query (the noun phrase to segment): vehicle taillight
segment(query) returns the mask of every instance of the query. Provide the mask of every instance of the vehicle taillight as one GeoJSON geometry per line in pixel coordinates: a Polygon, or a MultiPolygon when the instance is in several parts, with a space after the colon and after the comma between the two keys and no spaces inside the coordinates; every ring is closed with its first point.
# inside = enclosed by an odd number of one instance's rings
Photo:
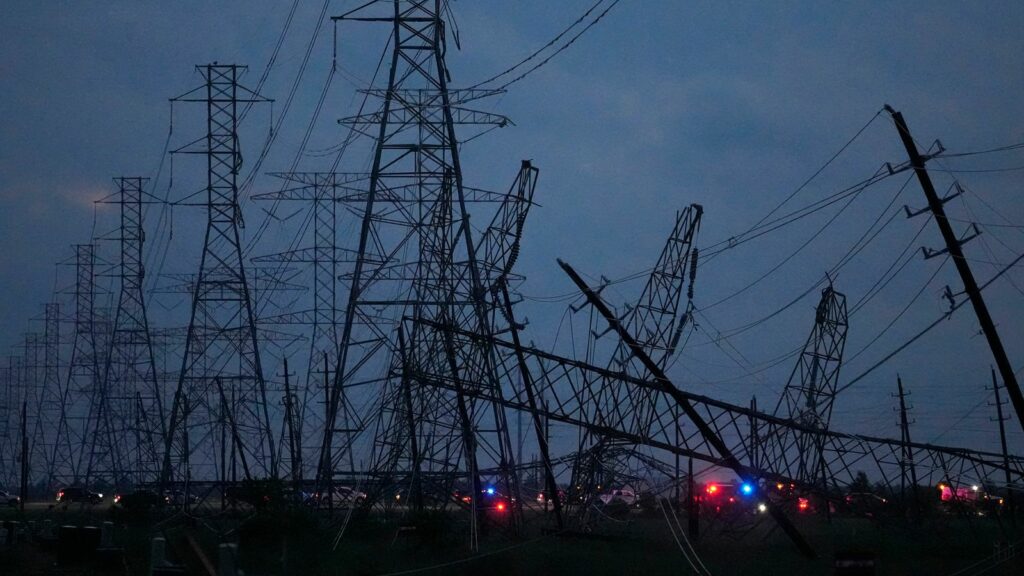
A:
{"type": "Polygon", "coordinates": [[[800,511],[807,511],[809,508],[809,503],[808,499],[804,498],[799,498],[798,501],[798,507],[800,511]]]}

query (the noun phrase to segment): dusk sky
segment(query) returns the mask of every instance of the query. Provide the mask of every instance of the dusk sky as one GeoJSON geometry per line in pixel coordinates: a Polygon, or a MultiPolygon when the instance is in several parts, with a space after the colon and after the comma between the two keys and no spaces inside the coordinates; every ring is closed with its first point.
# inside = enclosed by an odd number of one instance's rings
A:
{"type": "MultiPolygon", "coordinates": [[[[1024,143],[1024,2],[752,2],[623,0],[575,43],[497,98],[480,103],[516,123],[473,140],[461,151],[467,184],[504,191],[524,158],[541,168],[535,208],[528,219],[518,271],[526,276],[518,315],[530,318],[528,336],[540,346],[567,349],[565,311],[575,289],[554,261],[562,257],[594,281],[626,277],[652,266],[673,223],[673,213],[694,202],[706,209],[697,246],[707,249],[749,229],[790,196],[863,127],[861,135],[825,170],[778,209],[774,217],[799,209],[907,159],[883,103],[902,111],[923,149],[939,138],[950,155],[1024,143]]],[[[117,224],[116,206],[93,204],[114,191],[113,176],[148,176],[153,195],[180,201],[201,187],[204,166],[190,158],[163,158],[172,113],[168,100],[203,83],[193,66],[212,62],[249,64],[244,83],[253,88],[265,70],[293,3],[281,0],[155,2],[134,0],[94,2],[7,0],[0,21],[0,284],[0,342],[4,356],[17,353],[25,331],[38,329],[43,303],[72,284],[71,245],[109,234],[117,224]]],[[[951,261],[921,258],[920,246],[943,247],[937,228],[923,216],[907,220],[901,207],[922,208],[926,202],[917,181],[904,172],[786,227],[724,251],[700,267],[696,281],[697,327],[669,374],[681,388],[745,405],[754,394],[762,408],[772,409],[796,360],[778,358],[802,345],[811,329],[820,288],[809,289],[844,262],[832,279],[853,310],[901,254],[917,253],[892,281],[851,315],[841,385],[859,375],[949,309],[942,288],[963,289],[951,261]],[[807,290],[806,297],[761,322],[807,290]],[[846,261],[862,237],[871,240],[846,261]]],[[[914,440],[998,450],[998,438],[989,389],[991,355],[969,305],[837,397],[833,425],[836,429],[898,437],[895,392],[897,372],[911,393],[914,440]]],[[[335,28],[330,19],[358,2],[306,0],[299,4],[262,92],[275,103],[253,109],[242,127],[247,172],[255,163],[270,123],[285,117],[276,140],[249,192],[272,191],[281,184],[262,173],[290,170],[331,68],[335,28]],[[287,102],[308,46],[311,55],[289,108],[287,102]]],[[[946,206],[958,231],[977,223],[983,234],[965,247],[976,275],[983,284],[1024,250],[1024,148],[938,160],[928,164],[940,193],[958,180],[967,192],[946,206]]],[[[453,87],[475,84],[527,56],[579,17],[592,0],[453,1],[462,50],[448,42],[453,87]]],[[[343,22],[335,29],[338,66],[298,169],[328,171],[344,132],[335,120],[354,113],[388,39],[386,26],[343,22]]],[[[147,208],[148,281],[169,284],[158,275],[196,272],[201,245],[199,207],[147,208]]],[[[1024,369],[1024,275],[1019,264],[984,291],[1013,367],[1024,369]]],[[[249,255],[280,251],[293,240],[296,206],[282,206],[249,255]]],[[[203,110],[176,103],[168,148],[174,149],[204,134],[203,110]]],[[[153,295],[149,308],[155,324],[183,325],[189,316],[183,296],[153,295]]],[[[271,208],[246,199],[245,240],[252,241],[271,208]]],[[[639,296],[643,278],[610,286],[604,294],[618,306],[639,296]]],[[[1014,416],[1008,426],[1012,452],[1024,453],[1024,434],[1014,416]]],[[[365,148],[343,159],[344,170],[365,169],[365,148]]],[[[355,246],[354,218],[338,228],[342,245],[355,246]]],[[[277,372],[281,351],[267,347],[267,372],[277,372]]],[[[116,244],[102,241],[101,256],[116,263],[116,244]]]]}

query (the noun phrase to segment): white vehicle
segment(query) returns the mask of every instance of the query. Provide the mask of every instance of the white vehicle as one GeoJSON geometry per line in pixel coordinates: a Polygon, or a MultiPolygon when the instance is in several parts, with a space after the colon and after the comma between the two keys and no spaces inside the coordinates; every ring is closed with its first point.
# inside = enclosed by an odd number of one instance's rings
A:
{"type": "Polygon", "coordinates": [[[631,506],[635,504],[638,499],[636,494],[632,487],[625,486],[621,488],[611,489],[599,495],[599,498],[603,504],[608,505],[617,502],[622,502],[631,506]]]}
{"type": "Polygon", "coordinates": [[[20,502],[20,497],[3,490],[0,490],[0,504],[5,504],[9,506],[17,506],[20,502]]]}
{"type": "Polygon", "coordinates": [[[366,493],[347,486],[336,486],[333,490],[330,503],[336,506],[342,506],[356,504],[360,504],[368,498],[366,493]]]}

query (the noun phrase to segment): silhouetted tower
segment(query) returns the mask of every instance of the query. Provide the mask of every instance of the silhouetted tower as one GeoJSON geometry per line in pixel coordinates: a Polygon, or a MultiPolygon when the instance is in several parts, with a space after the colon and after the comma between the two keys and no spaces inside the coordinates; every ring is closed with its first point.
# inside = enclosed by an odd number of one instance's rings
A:
{"type": "Polygon", "coordinates": [[[200,266],[193,293],[191,313],[179,377],[168,422],[161,478],[165,483],[175,478],[185,478],[190,472],[175,468],[188,454],[192,478],[214,479],[220,468],[215,456],[221,454],[219,421],[226,398],[233,423],[229,451],[247,461],[249,474],[261,477],[276,477],[276,460],[251,294],[246,276],[239,233],[240,213],[237,179],[242,162],[238,131],[239,104],[267,101],[239,84],[239,75],[245,66],[214,64],[197,67],[206,83],[174,100],[181,102],[201,102],[207,106],[207,135],[175,152],[204,155],[207,160],[206,208],[207,224],[200,266]],[[186,400],[189,407],[187,434],[177,428],[185,421],[184,407],[186,400]],[[182,445],[187,436],[191,446],[182,445]]]}
{"type": "MultiPolygon", "coordinates": [[[[288,187],[277,192],[254,195],[255,200],[292,201],[308,202],[312,211],[312,245],[282,252],[253,258],[253,263],[275,263],[283,266],[295,263],[309,264],[312,271],[313,300],[311,308],[259,319],[262,325],[301,325],[310,329],[310,347],[304,387],[296,391],[297,403],[289,408],[294,412],[297,429],[295,433],[300,446],[289,446],[289,453],[296,449],[306,464],[315,467],[323,438],[325,391],[325,380],[329,381],[334,372],[332,365],[337,356],[337,338],[340,316],[338,308],[337,288],[340,263],[354,261],[354,252],[338,248],[336,236],[337,205],[354,181],[365,180],[365,175],[352,175],[323,172],[293,172],[273,174],[289,183],[288,187]],[[324,358],[326,354],[330,362],[325,366],[324,358]]],[[[350,421],[356,420],[347,402],[341,402],[339,410],[342,421],[339,431],[346,435],[346,447],[349,439],[350,421]]]]}
{"type": "Polygon", "coordinates": [[[156,480],[159,470],[164,419],[145,302],[143,253],[144,235],[142,209],[145,179],[140,177],[122,177],[114,179],[119,188],[115,199],[109,201],[120,206],[120,225],[117,238],[120,245],[119,281],[120,288],[112,332],[104,363],[102,380],[105,400],[94,413],[95,430],[87,477],[96,476],[112,479],[115,486],[156,480]]]}
{"type": "MultiPolygon", "coordinates": [[[[24,352],[20,359],[20,377],[11,382],[12,387],[9,398],[11,410],[16,411],[24,404],[31,404],[33,413],[37,412],[35,396],[42,382],[45,362],[45,347],[44,334],[37,332],[29,332],[24,335],[24,352]]],[[[17,454],[21,452],[20,440],[20,430],[21,424],[17,415],[12,414],[11,441],[17,454]]],[[[39,458],[38,462],[43,463],[45,458],[39,458]]],[[[17,484],[7,484],[12,487],[17,484]]]]}
{"type": "MultiPolygon", "coordinates": [[[[674,225],[638,299],[627,307],[621,318],[622,324],[661,370],[675,354],[684,330],[691,323],[690,319],[698,253],[694,243],[699,232],[703,213],[702,205],[693,204],[675,215],[674,225]]],[[[580,512],[587,513],[590,503],[599,493],[597,486],[601,484],[599,472],[606,467],[600,460],[607,441],[602,435],[581,430],[578,453],[587,455],[584,466],[577,465],[571,486],[580,486],[580,512]]],[[[594,409],[600,414],[606,414],[610,423],[623,418],[620,408],[627,396],[636,404],[636,412],[645,415],[658,412],[653,403],[654,394],[622,383],[598,389],[593,400],[594,409]]],[[[651,378],[649,370],[637,361],[630,347],[619,340],[612,354],[607,369],[641,378],[651,378]]],[[[602,320],[593,317],[592,338],[597,340],[613,329],[607,328],[598,333],[602,320]]],[[[674,408],[675,421],[679,420],[678,411],[674,408]]]]}
{"type": "Polygon", "coordinates": [[[0,482],[4,482],[4,486],[15,486],[18,475],[18,421],[19,389],[23,388],[21,383],[22,363],[22,357],[12,355],[7,358],[6,364],[0,370],[0,427],[0,482]]]}
{"type": "Polygon", "coordinates": [[[61,428],[63,409],[63,387],[60,374],[61,362],[61,325],[60,304],[56,302],[44,304],[43,356],[40,381],[34,386],[29,400],[34,409],[29,413],[30,447],[30,458],[33,470],[41,471],[45,482],[48,488],[55,488],[57,484],[55,454],[61,428]]]}
{"type": "Polygon", "coordinates": [[[95,275],[96,254],[94,244],[75,245],[75,268],[76,280],[73,292],[75,303],[73,340],[68,370],[61,395],[61,410],[50,460],[54,477],[63,481],[78,482],[83,457],[88,459],[90,434],[91,415],[103,401],[99,375],[99,360],[97,352],[95,315],[94,307],[96,294],[95,275]]]}
{"type": "MultiPolygon", "coordinates": [[[[846,300],[844,295],[835,291],[831,282],[823,290],[816,309],[815,324],[775,409],[775,415],[789,418],[807,426],[823,430],[828,430],[840,371],[848,326],[846,300]]],[[[793,471],[793,477],[809,483],[825,486],[830,479],[823,476],[823,447],[816,445],[811,435],[796,435],[795,439],[800,455],[798,469],[793,471]]],[[[769,453],[761,457],[772,457],[769,453]]]]}
{"type": "MultiPolygon", "coordinates": [[[[430,490],[439,494],[449,491],[456,476],[469,479],[465,488],[476,490],[482,468],[511,470],[513,456],[503,413],[498,408],[467,399],[462,392],[448,392],[419,386],[418,373],[441,374],[472,386],[494,386],[493,363],[485,349],[453,350],[442,341],[427,341],[416,322],[430,320],[491,333],[467,204],[472,201],[501,199],[503,195],[474,190],[464,186],[455,125],[507,125],[505,117],[464,108],[464,103],[496,93],[488,90],[450,90],[445,55],[445,3],[440,0],[399,0],[369,3],[335,19],[390,24],[392,48],[387,88],[371,87],[366,93],[381,100],[379,110],[340,121],[348,128],[376,138],[372,167],[364,194],[351,194],[349,201],[361,205],[362,222],[352,273],[343,275],[350,288],[339,335],[337,360],[318,475],[320,485],[332,482],[349,449],[337,431],[343,389],[367,384],[382,394],[380,420],[373,443],[372,474],[405,487],[418,479],[439,483],[430,490]],[[398,325],[404,317],[410,321],[400,343],[398,325]]],[[[508,485],[510,476],[500,471],[493,480],[508,485]]]]}

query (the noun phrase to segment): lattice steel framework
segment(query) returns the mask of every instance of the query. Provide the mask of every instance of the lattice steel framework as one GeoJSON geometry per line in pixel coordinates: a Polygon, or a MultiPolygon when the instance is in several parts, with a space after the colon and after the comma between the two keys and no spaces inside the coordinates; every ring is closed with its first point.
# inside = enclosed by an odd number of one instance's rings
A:
{"type": "Polygon", "coordinates": [[[6,364],[0,370],[0,435],[0,481],[5,486],[17,486],[19,467],[19,453],[20,443],[19,426],[21,392],[25,387],[23,383],[23,366],[22,357],[12,355],[7,358],[6,364]]]}
{"type": "Polygon", "coordinates": [[[493,364],[486,347],[455,348],[414,326],[407,332],[400,328],[402,318],[425,318],[454,323],[484,333],[492,333],[482,270],[470,225],[467,202],[505,198],[501,195],[474,190],[464,185],[455,125],[506,125],[507,118],[464,108],[461,104],[493,92],[481,90],[457,91],[448,89],[449,73],[445,63],[445,3],[440,0],[398,0],[370,3],[337,19],[389,23],[392,27],[392,50],[387,89],[371,88],[368,94],[382,99],[380,110],[340,120],[348,128],[377,138],[366,193],[350,195],[363,206],[359,241],[352,273],[344,275],[350,286],[338,343],[338,355],[318,473],[319,485],[331,483],[351,447],[339,441],[337,426],[343,392],[348,388],[370,385],[379,392],[370,471],[378,486],[407,488],[416,507],[427,501],[446,506],[454,483],[479,494],[482,468],[498,470],[494,479],[507,494],[516,492],[510,441],[503,411],[496,403],[469,401],[459,387],[494,387],[493,364]],[[459,384],[453,392],[424,387],[410,376],[427,367],[448,373],[459,384]]]}
{"type": "MultiPolygon", "coordinates": [[[[334,373],[333,365],[337,358],[340,313],[337,288],[340,264],[354,262],[355,254],[336,245],[337,204],[345,193],[352,190],[350,175],[322,172],[302,172],[273,174],[289,183],[287,187],[276,192],[255,195],[254,199],[261,200],[309,202],[312,213],[312,245],[274,254],[253,258],[253,262],[286,265],[295,263],[308,264],[312,268],[313,308],[260,318],[261,325],[299,325],[310,328],[310,345],[304,386],[296,393],[296,424],[301,445],[293,448],[301,460],[290,467],[301,471],[304,475],[315,470],[323,435],[328,384],[334,373]]],[[[349,403],[343,397],[339,402],[341,425],[339,432],[344,433],[347,446],[350,439],[351,422],[358,420],[349,403]]],[[[353,462],[349,461],[349,470],[354,471],[353,462]]]]}
{"type": "Polygon", "coordinates": [[[56,488],[56,456],[63,411],[63,395],[64,387],[60,376],[61,340],[61,323],[60,304],[56,302],[44,304],[43,354],[40,378],[36,386],[32,388],[29,402],[33,409],[29,412],[30,446],[30,459],[33,470],[43,470],[43,480],[48,488],[56,488]]]}
{"type": "Polygon", "coordinates": [[[207,161],[206,209],[207,224],[200,266],[193,293],[191,313],[179,377],[168,422],[161,481],[223,478],[226,470],[224,453],[242,461],[245,477],[277,477],[277,462],[250,291],[246,275],[239,232],[240,214],[237,179],[242,162],[238,134],[239,104],[267,101],[239,84],[239,75],[245,66],[212,64],[197,67],[206,83],[174,100],[185,102],[200,102],[207,106],[207,136],[175,152],[204,155],[207,161]]]}
{"type": "MultiPolygon", "coordinates": [[[[675,353],[691,313],[697,258],[697,251],[694,245],[701,223],[704,208],[695,204],[676,214],[674,226],[636,304],[628,306],[621,319],[629,334],[637,334],[637,342],[662,370],[675,353]],[[689,297],[684,307],[684,293],[689,297]]],[[[599,494],[599,486],[609,484],[616,469],[627,463],[632,451],[607,445],[613,441],[585,428],[580,430],[579,456],[574,469],[570,502],[575,503],[584,514],[590,509],[589,505],[599,494]]],[[[612,414],[626,406],[640,409],[642,415],[653,408],[645,391],[623,384],[599,389],[592,400],[601,414],[612,414]],[[632,396],[629,402],[624,402],[624,396],[632,396]]],[[[649,377],[649,371],[632,362],[635,353],[620,340],[615,347],[607,368],[643,378],[649,377]]],[[[599,333],[596,325],[590,333],[599,337],[612,330],[607,327],[599,333]]],[[[599,323],[605,323],[599,318],[592,318],[599,323]]]]}
{"type": "Polygon", "coordinates": [[[107,478],[115,487],[153,481],[159,472],[165,422],[160,388],[157,383],[157,376],[143,286],[144,278],[143,252],[144,236],[142,209],[145,179],[140,177],[120,177],[115,179],[118,189],[117,203],[120,209],[120,224],[118,238],[120,246],[119,280],[120,288],[112,332],[105,356],[102,379],[104,399],[94,416],[96,432],[93,436],[90,460],[85,477],[107,478]]]}
{"type": "MultiPolygon", "coordinates": [[[[815,315],[815,323],[775,409],[774,414],[796,421],[810,428],[828,430],[839,377],[848,326],[846,300],[845,295],[835,291],[830,283],[822,291],[815,315]]],[[[822,462],[822,446],[807,443],[814,437],[798,434],[793,438],[802,457],[795,477],[808,484],[816,484],[824,487],[828,482],[822,462]]],[[[764,453],[763,457],[769,457],[771,453],[764,453]]]]}
{"type": "Polygon", "coordinates": [[[103,401],[100,377],[95,308],[96,285],[95,280],[96,248],[94,244],[75,245],[75,268],[76,280],[74,290],[75,309],[73,338],[67,376],[63,383],[60,402],[60,413],[49,465],[54,479],[72,483],[79,481],[83,460],[90,457],[90,437],[94,433],[92,417],[103,401]]]}

